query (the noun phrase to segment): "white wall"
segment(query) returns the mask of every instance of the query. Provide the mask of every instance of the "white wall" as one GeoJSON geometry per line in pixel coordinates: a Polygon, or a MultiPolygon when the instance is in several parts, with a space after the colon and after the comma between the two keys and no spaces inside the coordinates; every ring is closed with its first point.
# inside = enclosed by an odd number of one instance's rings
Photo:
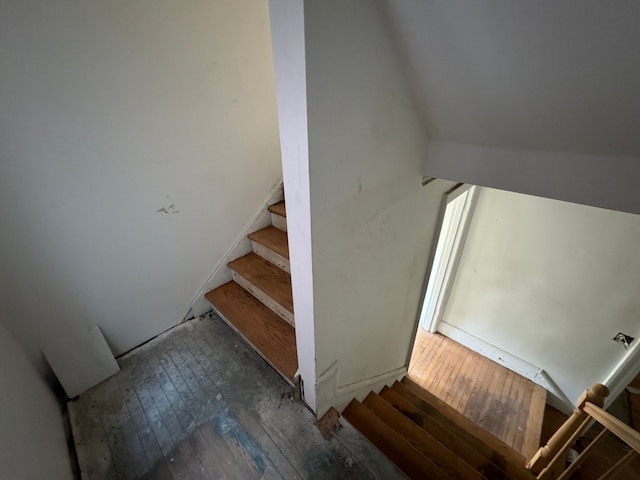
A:
{"type": "Polygon", "coordinates": [[[413,337],[438,212],[443,192],[452,184],[440,180],[422,188],[420,170],[426,147],[421,124],[390,41],[380,3],[367,0],[338,1],[310,0],[305,3],[305,26],[312,248],[313,252],[313,285],[318,385],[317,391],[318,415],[330,405],[343,406],[355,395],[362,396],[374,386],[401,375],[407,363],[407,353],[413,337]]]}
{"type": "Polygon", "coordinates": [[[33,1],[0,3],[0,205],[0,273],[0,303],[15,321],[7,325],[33,356],[49,339],[96,322],[118,355],[182,320],[195,294],[281,176],[267,1],[255,0],[173,0],[162,2],[33,1]]]}
{"type": "Polygon", "coordinates": [[[589,154],[640,156],[640,91],[637,80],[640,75],[640,64],[637,60],[637,46],[640,41],[640,4],[634,0],[615,0],[604,2],[597,0],[538,0],[534,2],[514,2],[510,0],[487,0],[480,2],[461,0],[385,0],[401,45],[406,63],[431,139],[445,142],[523,150],[556,151],[589,154]]]}
{"type": "Polygon", "coordinates": [[[633,0],[579,0],[520,2],[497,0],[470,2],[463,0],[385,0],[400,54],[430,141],[423,171],[425,175],[640,214],[640,194],[634,183],[640,172],[640,91],[637,80],[640,75],[640,63],[636,61],[640,32],[640,3],[633,0]]]}
{"type": "Polygon", "coordinates": [[[640,190],[637,189],[635,179],[640,176],[640,159],[627,156],[613,156],[518,150],[476,146],[434,141],[430,141],[423,169],[424,175],[539,196],[633,213],[640,213],[640,190]]]}
{"type": "Polygon", "coordinates": [[[299,373],[303,380],[305,402],[316,411],[316,359],[313,302],[313,269],[312,260],[309,179],[309,155],[307,121],[307,101],[305,55],[304,2],[297,0],[269,0],[276,85],[283,177],[287,207],[287,223],[295,317],[298,364],[299,373]]]}
{"type": "Polygon", "coordinates": [[[0,462],[3,478],[19,480],[39,480],[45,478],[53,480],[71,480],[72,475],[62,418],[59,405],[53,395],[31,363],[22,347],[3,325],[7,318],[1,317],[0,322],[0,408],[0,462]]]}
{"type": "Polygon", "coordinates": [[[640,216],[490,189],[482,188],[444,317],[445,322],[546,371],[573,403],[585,388],[596,382],[602,382],[626,355],[624,348],[611,340],[619,331],[640,338],[638,319],[640,312],[640,257],[636,254],[640,238],[640,216]]]}

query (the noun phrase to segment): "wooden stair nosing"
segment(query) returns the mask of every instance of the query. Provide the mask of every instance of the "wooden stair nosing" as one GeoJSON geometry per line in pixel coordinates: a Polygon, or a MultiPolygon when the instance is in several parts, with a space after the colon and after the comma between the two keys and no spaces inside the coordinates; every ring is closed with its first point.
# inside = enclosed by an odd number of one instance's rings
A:
{"type": "Polygon", "coordinates": [[[397,391],[385,386],[379,395],[397,410],[420,428],[426,431],[432,436],[443,444],[456,455],[487,478],[493,480],[509,480],[513,478],[525,480],[530,480],[530,476],[522,477],[516,475],[512,476],[508,474],[508,470],[505,466],[504,458],[491,459],[492,450],[487,450],[486,455],[465,442],[466,435],[460,435],[459,431],[447,424],[443,425],[419,408],[397,391]]]}
{"type": "Polygon", "coordinates": [[[251,284],[289,312],[293,314],[293,301],[291,285],[291,278],[289,274],[256,254],[252,252],[228,263],[229,268],[237,274],[241,276],[251,284]]]}
{"type": "Polygon", "coordinates": [[[396,409],[383,398],[372,391],[362,403],[397,432],[420,453],[427,457],[438,467],[453,479],[464,480],[483,480],[487,478],[455,454],[439,441],[396,409]]]}
{"type": "Polygon", "coordinates": [[[528,459],[533,457],[540,447],[542,431],[542,423],[544,419],[544,414],[546,403],[547,391],[542,387],[534,383],[531,397],[531,401],[528,410],[524,442],[520,450],[523,456],[528,459]]]}
{"type": "Polygon", "coordinates": [[[275,314],[235,282],[229,282],[209,292],[205,296],[222,318],[236,331],[282,376],[293,385],[298,366],[295,332],[294,328],[275,314]]]}
{"type": "Polygon", "coordinates": [[[268,207],[268,209],[270,212],[280,216],[286,218],[286,206],[285,201],[281,201],[268,207]]]}
{"type": "Polygon", "coordinates": [[[289,252],[287,234],[281,230],[273,226],[269,226],[248,235],[249,239],[264,246],[278,255],[288,260],[289,258],[289,252]]]}
{"type": "Polygon", "coordinates": [[[513,463],[524,467],[526,460],[524,456],[487,431],[428,391],[424,389],[406,377],[404,377],[401,383],[396,381],[400,386],[409,390],[418,400],[435,409],[468,432],[479,441],[489,446],[499,455],[503,456],[513,463]]]}
{"type": "Polygon", "coordinates": [[[420,453],[388,425],[355,398],[343,412],[344,418],[359,431],[384,454],[406,475],[412,479],[449,479],[450,477],[443,472],[432,462],[420,453]]]}

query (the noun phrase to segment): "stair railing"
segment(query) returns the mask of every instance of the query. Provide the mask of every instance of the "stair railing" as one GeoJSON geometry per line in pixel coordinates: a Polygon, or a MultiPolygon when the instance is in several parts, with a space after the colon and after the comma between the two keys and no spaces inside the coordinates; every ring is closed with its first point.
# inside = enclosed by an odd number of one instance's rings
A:
{"type": "Polygon", "coordinates": [[[576,471],[607,433],[611,432],[633,449],[616,463],[602,476],[601,480],[612,478],[640,454],[640,433],[603,410],[604,400],[609,394],[608,388],[601,384],[596,384],[582,394],[573,413],[544,446],[540,448],[528,464],[526,468],[534,474],[538,480],[567,480],[576,471]],[[592,420],[598,421],[604,428],[588,446],[569,466],[565,469],[566,454],[576,440],[588,427],[592,420]]]}

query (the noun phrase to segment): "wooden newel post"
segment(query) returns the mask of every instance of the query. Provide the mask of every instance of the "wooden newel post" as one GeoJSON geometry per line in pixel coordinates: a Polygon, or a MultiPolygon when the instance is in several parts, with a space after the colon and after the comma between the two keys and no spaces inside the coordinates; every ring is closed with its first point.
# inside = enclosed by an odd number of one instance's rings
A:
{"type": "Polygon", "coordinates": [[[587,413],[583,409],[586,402],[592,403],[603,408],[605,399],[609,394],[609,390],[605,385],[599,384],[594,384],[591,388],[585,391],[578,400],[576,408],[566,422],[558,429],[545,446],[540,448],[533,458],[528,463],[526,468],[536,475],[540,473],[558,453],[569,439],[581,426],[588,417],[587,413]]]}

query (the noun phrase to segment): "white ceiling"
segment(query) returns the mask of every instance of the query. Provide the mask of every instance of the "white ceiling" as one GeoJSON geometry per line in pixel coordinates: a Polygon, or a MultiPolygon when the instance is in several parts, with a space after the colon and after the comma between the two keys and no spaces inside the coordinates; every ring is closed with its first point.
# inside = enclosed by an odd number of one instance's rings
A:
{"type": "Polygon", "coordinates": [[[640,156],[640,0],[538,0],[534,1],[514,0],[388,0],[386,5],[430,138],[441,141],[507,148],[612,155],[640,156]]]}

